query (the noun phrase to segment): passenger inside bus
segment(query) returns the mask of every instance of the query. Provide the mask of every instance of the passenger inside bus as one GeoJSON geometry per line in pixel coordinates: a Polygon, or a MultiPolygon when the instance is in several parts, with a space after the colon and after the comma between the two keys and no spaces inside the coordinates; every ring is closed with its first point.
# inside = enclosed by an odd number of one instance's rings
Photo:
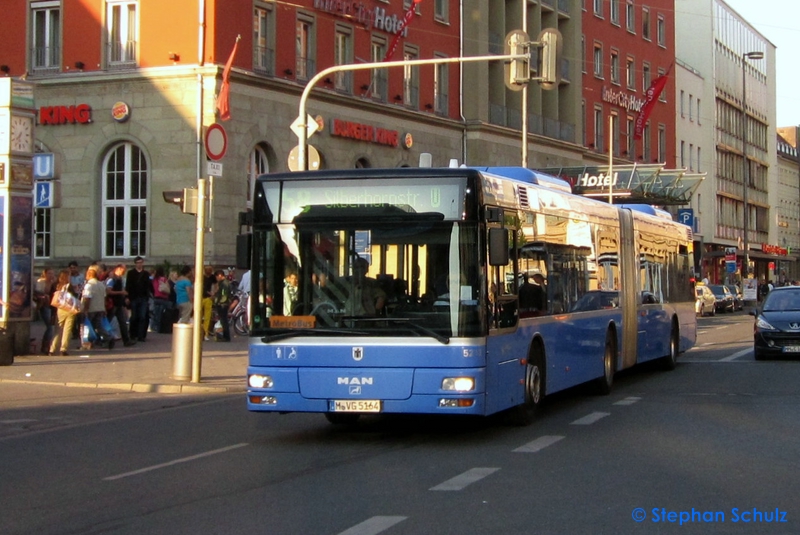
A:
{"type": "Polygon", "coordinates": [[[369,262],[364,258],[358,257],[353,265],[353,275],[350,288],[350,293],[345,304],[346,314],[356,316],[376,316],[382,314],[384,308],[386,303],[386,293],[380,286],[377,280],[366,276],[369,269],[369,262]]]}

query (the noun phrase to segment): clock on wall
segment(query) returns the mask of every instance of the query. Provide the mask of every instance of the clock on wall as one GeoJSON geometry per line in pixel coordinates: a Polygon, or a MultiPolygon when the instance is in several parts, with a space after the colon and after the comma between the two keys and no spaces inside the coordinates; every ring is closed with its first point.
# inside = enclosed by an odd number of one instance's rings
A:
{"type": "Polygon", "coordinates": [[[11,151],[18,152],[28,153],[32,152],[33,142],[33,123],[32,118],[28,117],[11,115],[11,151]]]}

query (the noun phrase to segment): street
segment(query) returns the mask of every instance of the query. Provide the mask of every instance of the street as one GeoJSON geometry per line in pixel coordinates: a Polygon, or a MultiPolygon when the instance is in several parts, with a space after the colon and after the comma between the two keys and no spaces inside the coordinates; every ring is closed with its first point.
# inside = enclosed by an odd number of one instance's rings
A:
{"type": "Polygon", "coordinates": [[[56,395],[35,385],[4,385],[0,397],[0,532],[7,534],[49,534],[236,533],[347,535],[389,534],[734,533],[788,534],[800,532],[797,473],[800,448],[795,427],[800,415],[799,360],[755,362],[752,353],[752,317],[738,313],[698,319],[699,341],[671,373],[644,365],[618,374],[611,396],[594,396],[581,387],[552,396],[531,427],[508,427],[501,418],[458,420],[427,417],[367,416],[353,428],[330,426],[321,415],[259,415],[246,412],[242,394],[197,396],[117,393],[63,387],[56,395]]]}

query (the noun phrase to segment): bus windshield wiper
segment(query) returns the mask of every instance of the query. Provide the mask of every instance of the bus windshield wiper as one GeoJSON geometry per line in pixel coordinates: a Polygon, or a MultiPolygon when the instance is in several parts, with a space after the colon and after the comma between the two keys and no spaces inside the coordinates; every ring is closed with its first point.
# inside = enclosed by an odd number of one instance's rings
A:
{"type": "Polygon", "coordinates": [[[402,323],[411,327],[419,334],[427,335],[435,339],[445,345],[449,344],[450,338],[446,336],[442,335],[415,322],[410,318],[404,318],[387,318],[388,321],[402,323]]]}
{"type": "Polygon", "coordinates": [[[312,329],[290,329],[276,334],[266,335],[261,338],[262,342],[266,343],[303,335],[359,335],[364,336],[369,334],[363,331],[335,329],[321,329],[316,328],[312,329]]]}

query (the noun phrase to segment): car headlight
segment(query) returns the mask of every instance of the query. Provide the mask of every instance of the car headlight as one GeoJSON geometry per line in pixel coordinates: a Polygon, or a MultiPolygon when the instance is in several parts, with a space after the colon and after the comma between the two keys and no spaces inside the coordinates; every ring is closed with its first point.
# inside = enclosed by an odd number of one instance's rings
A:
{"type": "Polygon", "coordinates": [[[441,385],[442,390],[462,392],[473,390],[475,386],[475,380],[471,377],[452,377],[450,378],[444,378],[441,385]]]}
{"type": "Polygon", "coordinates": [[[761,316],[756,317],[756,328],[760,330],[777,330],[761,316]]]}
{"type": "Polygon", "coordinates": [[[255,388],[272,388],[274,384],[272,377],[268,375],[253,374],[248,377],[248,383],[250,387],[255,388]]]}

